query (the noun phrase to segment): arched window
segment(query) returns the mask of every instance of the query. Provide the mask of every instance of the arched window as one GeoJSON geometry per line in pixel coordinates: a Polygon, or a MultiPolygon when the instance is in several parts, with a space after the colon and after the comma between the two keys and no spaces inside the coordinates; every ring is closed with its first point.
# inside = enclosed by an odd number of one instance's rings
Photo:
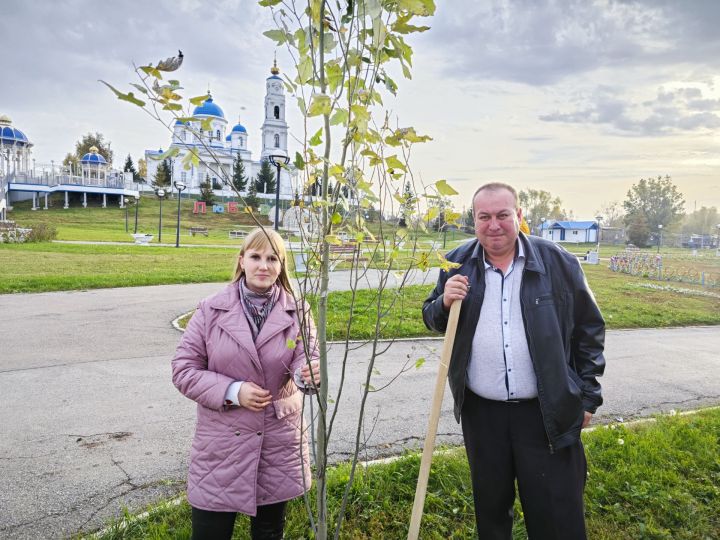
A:
{"type": "Polygon", "coordinates": [[[219,129],[216,132],[216,136],[217,140],[220,140],[221,138],[221,133],[219,129]]]}
{"type": "Polygon", "coordinates": [[[275,148],[279,148],[280,146],[280,139],[279,134],[275,134],[274,137],[274,144],[275,148]]]}
{"type": "Polygon", "coordinates": [[[275,119],[279,119],[280,117],[280,109],[278,105],[274,106],[274,117],[275,119]]]}

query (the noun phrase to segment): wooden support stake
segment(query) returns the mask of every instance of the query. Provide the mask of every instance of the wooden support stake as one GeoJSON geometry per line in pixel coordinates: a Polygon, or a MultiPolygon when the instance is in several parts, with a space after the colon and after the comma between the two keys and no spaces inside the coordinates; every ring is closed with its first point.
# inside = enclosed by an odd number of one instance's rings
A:
{"type": "Polygon", "coordinates": [[[420,466],[418,479],[408,535],[408,540],[418,540],[420,525],[422,516],[434,446],[444,393],[447,375],[456,333],[462,300],[455,300],[451,307],[442,350],[440,360],[425,442],[420,466]]]}

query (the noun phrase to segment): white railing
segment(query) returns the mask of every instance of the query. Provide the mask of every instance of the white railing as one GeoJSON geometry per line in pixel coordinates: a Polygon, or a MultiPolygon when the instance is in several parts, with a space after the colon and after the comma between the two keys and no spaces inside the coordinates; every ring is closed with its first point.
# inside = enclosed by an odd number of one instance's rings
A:
{"type": "Polygon", "coordinates": [[[6,182],[10,183],[31,184],[48,186],[71,185],[95,187],[118,188],[122,189],[127,187],[124,180],[122,173],[111,173],[105,178],[96,178],[86,177],[57,172],[53,174],[45,172],[40,175],[33,175],[30,173],[12,173],[6,177],[6,182]]]}

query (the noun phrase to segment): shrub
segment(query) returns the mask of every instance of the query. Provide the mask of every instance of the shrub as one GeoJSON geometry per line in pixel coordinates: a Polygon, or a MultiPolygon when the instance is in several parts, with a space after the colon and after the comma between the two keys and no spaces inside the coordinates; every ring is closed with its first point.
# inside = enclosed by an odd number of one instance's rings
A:
{"type": "Polygon", "coordinates": [[[44,223],[37,223],[25,237],[25,242],[48,242],[57,238],[57,231],[55,227],[44,223]]]}

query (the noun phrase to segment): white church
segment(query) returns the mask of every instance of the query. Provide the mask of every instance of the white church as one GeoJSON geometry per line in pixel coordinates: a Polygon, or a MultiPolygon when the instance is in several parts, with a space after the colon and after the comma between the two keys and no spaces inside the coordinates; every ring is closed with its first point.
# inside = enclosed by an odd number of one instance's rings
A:
{"type": "MultiPolygon", "coordinates": [[[[248,145],[248,131],[240,122],[230,128],[224,112],[209,93],[205,102],[193,110],[193,120],[186,122],[178,120],[175,124],[170,148],[177,148],[178,152],[174,157],[169,158],[172,184],[179,181],[186,185],[189,193],[200,194],[200,184],[210,179],[217,195],[232,195],[231,189],[222,187],[223,179],[231,182],[234,161],[237,155],[243,160],[248,181],[244,195],[259,172],[262,161],[269,160],[270,156],[288,156],[288,126],[285,120],[286,107],[283,82],[279,75],[279,69],[275,62],[266,81],[265,114],[261,130],[262,148],[259,160],[253,160],[248,145]],[[200,163],[186,169],[183,159],[192,148],[199,157],[200,163]],[[207,128],[208,118],[211,129],[203,129],[202,124],[204,120],[207,128]]],[[[282,168],[280,182],[280,200],[293,200],[296,189],[294,175],[282,168]]],[[[164,153],[160,150],[145,150],[148,184],[152,184],[161,160],[157,158],[164,153]]],[[[258,197],[275,200],[275,191],[264,194],[264,189],[258,189],[258,197]]],[[[273,171],[277,176],[277,170],[273,166],[273,171]]]]}

